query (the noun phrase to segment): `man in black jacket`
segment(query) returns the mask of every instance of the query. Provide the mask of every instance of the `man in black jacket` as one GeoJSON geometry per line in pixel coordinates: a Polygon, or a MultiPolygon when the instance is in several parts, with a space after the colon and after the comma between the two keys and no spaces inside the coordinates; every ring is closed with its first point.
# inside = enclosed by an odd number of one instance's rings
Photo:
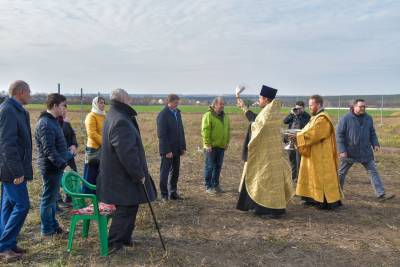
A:
{"type": "Polygon", "coordinates": [[[59,124],[57,118],[62,115],[66,104],[66,98],[62,95],[54,93],[48,95],[46,103],[47,111],[42,112],[37,123],[35,133],[35,138],[38,151],[38,156],[37,163],[43,178],[43,191],[40,206],[41,228],[41,232],[43,236],[51,236],[66,233],[58,224],[55,216],[56,210],[56,202],[64,169],[67,165],[67,163],[73,156],[68,149],[62,129],[59,124]]]}
{"type": "Polygon", "coordinates": [[[27,185],[27,181],[32,180],[33,176],[32,163],[32,141],[29,114],[22,106],[28,104],[31,97],[29,85],[23,81],[19,80],[12,83],[9,88],[9,95],[0,106],[0,179],[2,183],[0,230],[0,259],[7,261],[18,259],[27,251],[17,246],[17,238],[23,225],[30,206],[27,185]]]}
{"type": "MultiPolygon", "coordinates": [[[[295,106],[283,121],[284,123],[288,125],[288,129],[303,129],[308,123],[310,119],[310,115],[306,112],[304,110],[305,105],[303,101],[297,101],[295,106]]],[[[298,173],[300,165],[301,157],[297,150],[288,150],[288,154],[292,172],[292,179],[295,183],[297,181],[298,173]]],[[[289,142],[285,139],[285,143],[289,142]]]]}
{"type": "Polygon", "coordinates": [[[106,118],[103,129],[102,150],[100,160],[100,171],[97,180],[97,186],[96,191],[100,201],[108,204],[112,204],[116,205],[116,210],[113,215],[108,238],[110,248],[110,252],[119,250],[126,246],[132,246],[132,233],[134,229],[136,217],[139,205],[147,202],[144,188],[145,186],[149,195],[150,201],[154,201],[157,196],[156,190],[152,179],[149,173],[138,124],[136,120],[137,112],[129,106],[131,99],[125,90],[121,89],[116,89],[111,94],[110,98],[111,102],[111,106],[106,118]]]}
{"type": "MultiPolygon", "coordinates": [[[[67,120],[67,105],[65,105],[65,108],[62,116],[58,117],[58,120],[63,131],[64,136],[67,144],[67,147],[71,153],[75,156],[77,152],[78,144],[75,132],[71,125],[71,123],[67,120]]],[[[69,167],[76,172],[77,172],[77,168],[76,163],[74,158],[72,158],[68,163],[69,167]]]]}
{"type": "Polygon", "coordinates": [[[160,175],[160,184],[161,198],[165,201],[169,199],[177,200],[182,199],[177,192],[177,185],[179,176],[180,162],[180,157],[186,152],[186,144],[183,124],[180,110],[177,108],[179,104],[179,96],[171,93],[167,98],[167,103],[165,108],[157,115],[157,131],[159,142],[159,150],[161,158],[160,175]]]}
{"type": "MultiPolygon", "coordinates": [[[[78,172],[76,163],[74,158],[76,156],[77,152],[78,145],[75,132],[71,125],[71,124],[67,119],[67,105],[65,105],[65,108],[63,112],[62,116],[61,116],[57,118],[63,131],[64,136],[69,150],[72,154],[74,157],[70,159],[67,164],[73,171],[78,172]]],[[[61,210],[61,206],[69,206],[68,203],[70,203],[71,199],[67,194],[63,200],[60,193],[59,192],[57,199],[57,211],[61,210]]]]}

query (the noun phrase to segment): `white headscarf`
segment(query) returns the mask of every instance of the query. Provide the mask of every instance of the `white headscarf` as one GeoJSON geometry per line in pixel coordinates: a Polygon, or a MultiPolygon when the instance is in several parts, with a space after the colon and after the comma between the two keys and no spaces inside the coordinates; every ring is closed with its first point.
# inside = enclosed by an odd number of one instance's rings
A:
{"type": "Polygon", "coordinates": [[[104,111],[100,110],[98,106],[99,98],[100,97],[95,97],[92,102],[92,107],[91,111],[95,113],[101,115],[105,115],[105,113],[106,115],[105,110],[104,111]]]}

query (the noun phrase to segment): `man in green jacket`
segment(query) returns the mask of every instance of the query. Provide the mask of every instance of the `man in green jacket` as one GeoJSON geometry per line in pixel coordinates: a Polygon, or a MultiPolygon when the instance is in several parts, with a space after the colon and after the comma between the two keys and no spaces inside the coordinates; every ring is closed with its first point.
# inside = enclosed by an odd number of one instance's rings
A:
{"type": "Polygon", "coordinates": [[[224,101],[222,97],[216,97],[213,101],[208,111],[203,115],[201,132],[203,141],[205,160],[205,171],[204,169],[206,192],[210,194],[221,193],[224,192],[219,183],[219,179],[224,157],[224,153],[228,146],[230,139],[230,124],[228,116],[224,112],[224,101]]]}

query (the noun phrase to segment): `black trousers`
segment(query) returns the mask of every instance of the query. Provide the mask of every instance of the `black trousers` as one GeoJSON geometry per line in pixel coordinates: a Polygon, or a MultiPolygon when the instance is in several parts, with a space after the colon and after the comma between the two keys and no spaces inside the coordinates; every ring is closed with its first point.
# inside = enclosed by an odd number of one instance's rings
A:
{"type": "Polygon", "coordinates": [[[173,158],[169,159],[164,156],[166,155],[162,155],[161,157],[160,174],[160,188],[161,194],[163,197],[167,197],[171,195],[172,193],[177,192],[177,185],[179,176],[180,162],[180,155],[178,156],[174,156],[173,158]]]}
{"type": "Polygon", "coordinates": [[[117,205],[115,213],[113,215],[108,237],[108,242],[110,246],[119,247],[123,245],[123,244],[127,244],[132,242],[132,234],[135,227],[136,216],[138,211],[139,205],[129,206],[121,206],[117,205]]]}
{"type": "Polygon", "coordinates": [[[332,210],[342,206],[342,204],[340,200],[332,203],[327,203],[326,199],[324,196],[324,201],[323,203],[316,201],[313,199],[309,197],[301,197],[301,198],[306,204],[310,206],[314,206],[320,209],[328,210],[332,210]]]}
{"type": "MultiPolygon", "coordinates": [[[[61,195],[61,194],[60,190],[57,196],[57,202],[64,202],[68,203],[72,201],[71,197],[65,194],[64,200],[61,195]]],[[[76,163],[74,158],[73,158],[67,162],[68,165],[73,171],[78,172],[76,163]]],[[[60,189],[61,191],[61,188],[60,189]]]]}
{"type": "Polygon", "coordinates": [[[70,159],[72,160],[69,160],[67,164],[68,164],[68,165],[73,171],[78,172],[76,163],[74,158],[70,159]]]}
{"type": "Polygon", "coordinates": [[[297,150],[288,150],[289,161],[290,161],[292,177],[292,181],[297,182],[299,168],[300,166],[301,157],[297,150]]]}
{"type": "Polygon", "coordinates": [[[253,201],[249,195],[248,194],[246,187],[245,181],[243,181],[242,189],[241,190],[239,194],[239,197],[236,209],[243,211],[245,211],[254,210],[255,214],[260,215],[275,215],[277,216],[282,215],[285,213],[285,209],[277,209],[267,208],[260,205],[253,201]]]}

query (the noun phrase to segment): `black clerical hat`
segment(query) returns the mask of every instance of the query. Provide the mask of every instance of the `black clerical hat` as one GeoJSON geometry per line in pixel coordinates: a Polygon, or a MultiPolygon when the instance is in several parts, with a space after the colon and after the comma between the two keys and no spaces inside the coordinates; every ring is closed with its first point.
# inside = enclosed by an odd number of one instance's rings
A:
{"type": "Polygon", "coordinates": [[[262,86],[261,90],[260,95],[265,97],[269,99],[274,99],[276,95],[278,90],[265,85],[262,85],[262,86]]]}

